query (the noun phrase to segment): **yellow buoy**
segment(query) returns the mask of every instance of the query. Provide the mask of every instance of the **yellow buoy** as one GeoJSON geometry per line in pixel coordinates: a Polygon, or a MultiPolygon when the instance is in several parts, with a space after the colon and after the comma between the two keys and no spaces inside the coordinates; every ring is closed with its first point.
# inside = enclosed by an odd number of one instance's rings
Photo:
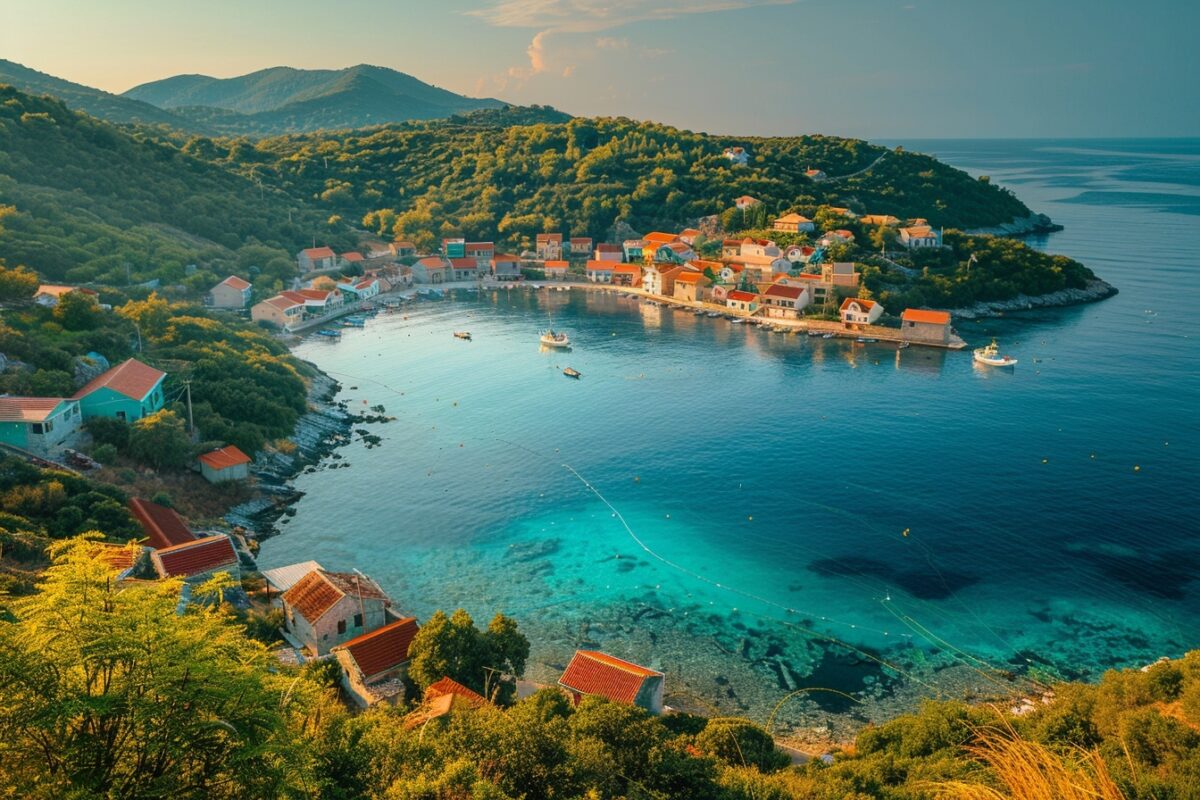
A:
{"type": "Polygon", "coordinates": [[[1139,472],[1140,470],[1140,466],[1136,465],[1132,468],[1135,472],[1139,472]]]}
{"type": "Polygon", "coordinates": [[[910,532],[910,528],[906,528],[902,533],[903,538],[904,537],[908,537],[910,532]]]}

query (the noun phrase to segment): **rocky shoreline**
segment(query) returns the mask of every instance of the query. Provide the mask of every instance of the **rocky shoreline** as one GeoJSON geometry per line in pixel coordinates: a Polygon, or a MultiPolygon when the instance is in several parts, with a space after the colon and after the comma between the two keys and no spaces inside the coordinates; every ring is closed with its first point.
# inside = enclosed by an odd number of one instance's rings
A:
{"type": "Polygon", "coordinates": [[[1008,300],[981,302],[964,308],[948,309],[954,318],[973,320],[982,318],[1003,316],[1008,313],[1045,308],[1060,308],[1100,301],[1118,294],[1118,288],[1098,278],[1090,281],[1084,288],[1063,290],[1043,295],[1031,296],[1022,294],[1008,300]]]}
{"type": "Polygon", "coordinates": [[[1053,222],[1047,214],[1037,213],[1021,218],[1015,218],[1011,222],[991,227],[979,228],[963,231],[968,234],[1013,237],[1020,237],[1035,234],[1054,232],[1063,230],[1063,226],[1053,222]]]}

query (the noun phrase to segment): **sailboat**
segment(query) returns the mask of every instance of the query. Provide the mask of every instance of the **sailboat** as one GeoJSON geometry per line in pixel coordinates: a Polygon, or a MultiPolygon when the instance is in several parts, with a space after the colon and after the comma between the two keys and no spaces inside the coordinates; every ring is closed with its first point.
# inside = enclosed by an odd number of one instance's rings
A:
{"type": "Polygon", "coordinates": [[[570,345],[569,337],[564,333],[554,331],[552,316],[548,308],[548,315],[550,322],[550,328],[540,333],[540,342],[542,346],[554,348],[568,348],[570,345]]]}

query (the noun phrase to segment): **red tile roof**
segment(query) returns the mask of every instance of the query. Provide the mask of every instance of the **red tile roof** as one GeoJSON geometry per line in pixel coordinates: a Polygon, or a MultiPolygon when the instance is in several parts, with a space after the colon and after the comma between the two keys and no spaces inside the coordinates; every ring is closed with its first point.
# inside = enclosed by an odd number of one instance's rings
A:
{"type": "Polygon", "coordinates": [[[202,455],[197,459],[203,464],[214,470],[220,470],[243,464],[251,463],[251,458],[234,445],[228,445],[202,455]]]}
{"type": "Polygon", "coordinates": [[[89,382],[73,395],[73,399],[79,399],[101,388],[106,387],[137,401],[143,400],[166,374],[135,359],[130,358],[121,364],[106,371],[89,382]]]}
{"type": "Polygon", "coordinates": [[[309,248],[303,250],[302,253],[309,258],[314,260],[333,257],[335,256],[334,250],[326,246],[325,247],[309,248]]]}
{"type": "Polygon", "coordinates": [[[759,298],[755,294],[739,290],[729,291],[726,299],[742,302],[750,302],[755,301],[759,298]]]}
{"type": "Polygon", "coordinates": [[[395,668],[408,660],[410,646],[419,629],[416,619],[409,617],[389,624],[350,640],[334,649],[334,651],[346,650],[363,675],[367,679],[395,668]]]}
{"type": "Polygon", "coordinates": [[[221,285],[225,285],[240,291],[250,288],[251,284],[240,277],[231,275],[221,282],[221,285]]]}
{"type": "Polygon", "coordinates": [[[417,261],[416,264],[425,267],[426,269],[443,268],[446,266],[445,262],[439,256],[428,256],[417,261]]]}
{"type": "Polygon", "coordinates": [[[342,254],[341,258],[349,262],[358,262],[364,260],[363,256],[360,252],[352,251],[342,254]]]}
{"type": "Polygon", "coordinates": [[[445,695],[454,695],[463,699],[470,705],[477,708],[489,703],[483,696],[448,677],[444,677],[426,687],[423,698],[427,701],[445,695]]]}
{"type": "Polygon", "coordinates": [[[264,303],[285,311],[291,308],[304,305],[303,298],[299,298],[295,297],[293,292],[286,292],[263,301],[264,303]]]}
{"type": "Polygon", "coordinates": [[[902,320],[906,322],[910,322],[945,325],[951,322],[951,316],[949,312],[932,310],[910,309],[906,309],[902,315],[902,320]]]}
{"type": "Polygon", "coordinates": [[[493,242],[469,242],[464,245],[465,249],[473,252],[478,251],[483,251],[494,252],[495,247],[493,242]]]}
{"type": "Polygon", "coordinates": [[[610,261],[596,260],[587,260],[586,267],[586,271],[616,271],[620,269],[623,271],[635,271],[640,275],[640,268],[633,265],[625,265],[623,270],[622,265],[616,264],[610,261]]]}
{"type": "Polygon", "coordinates": [[[676,283],[694,283],[709,282],[709,279],[703,273],[697,272],[684,272],[675,277],[676,283]]]}
{"type": "Polygon", "coordinates": [[[662,677],[663,674],[601,652],[580,650],[576,652],[566,670],[558,681],[565,688],[582,694],[602,696],[619,703],[633,704],[645,681],[653,677],[662,677]]]}
{"type": "Polygon", "coordinates": [[[774,284],[765,290],[764,295],[772,297],[780,297],[793,300],[797,299],[806,291],[806,287],[800,286],[791,286],[783,284],[774,284]]]}
{"type": "Polygon", "coordinates": [[[222,534],[175,545],[157,550],[157,559],[161,566],[160,572],[170,577],[186,577],[227,567],[236,567],[238,563],[238,556],[229,537],[222,534]]]}
{"type": "Polygon", "coordinates": [[[573,245],[580,244],[587,244],[590,246],[593,240],[589,237],[571,237],[569,242],[573,245]]]}
{"type": "Polygon", "coordinates": [[[454,269],[463,270],[474,270],[478,269],[478,261],[473,257],[465,257],[461,258],[453,258],[449,259],[451,264],[454,269]]]}
{"type": "Polygon", "coordinates": [[[195,536],[180,515],[170,508],[139,498],[131,498],[128,502],[129,510],[139,522],[147,538],[147,545],[157,550],[195,541],[195,536]]]}
{"type": "Polygon", "coordinates": [[[556,269],[564,269],[569,267],[569,262],[564,260],[547,260],[544,264],[545,268],[556,269]]]}
{"type": "Polygon", "coordinates": [[[856,305],[864,312],[868,312],[876,305],[873,301],[864,299],[847,297],[844,300],[839,310],[844,311],[848,310],[852,305],[856,305]]]}
{"type": "Polygon", "coordinates": [[[541,243],[544,242],[555,242],[562,243],[562,233],[539,233],[536,237],[537,242],[541,243]]]}
{"type": "Polygon", "coordinates": [[[362,578],[356,574],[327,572],[323,570],[313,570],[294,584],[283,596],[284,603],[290,606],[310,623],[314,623],[345,596],[361,597],[365,599],[375,599],[387,601],[387,596],[369,579],[362,578]]]}
{"type": "Polygon", "coordinates": [[[662,232],[652,232],[644,235],[643,240],[654,245],[668,244],[678,240],[678,236],[674,234],[662,232]]]}
{"type": "Polygon", "coordinates": [[[621,245],[609,243],[598,243],[595,248],[597,252],[623,252],[621,245]]]}
{"type": "Polygon", "coordinates": [[[145,550],[140,547],[135,547],[128,544],[120,544],[100,542],[93,542],[89,548],[90,553],[97,559],[102,561],[113,570],[118,573],[126,572],[136,564],[145,550]]]}
{"type": "Polygon", "coordinates": [[[29,397],[0,397],[0,422],[41,422],[51,415],[60,404],[67,401],[61,398],[29,397]]]}

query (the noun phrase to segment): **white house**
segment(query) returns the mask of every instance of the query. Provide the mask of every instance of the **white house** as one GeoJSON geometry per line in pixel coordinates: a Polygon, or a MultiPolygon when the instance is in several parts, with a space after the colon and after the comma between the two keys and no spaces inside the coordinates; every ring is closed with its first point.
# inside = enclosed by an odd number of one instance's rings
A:
{"type": "Polygon", "coordinates": [[[237,276],[231,275],[211,289],[208,296],[209,304],[215,308],[238,309],[245,308],[251,297],[252,287],[249,282],[237,276]]]}
{"type": "Polygon", "coordinates": [[[812,297],[807,286],[801,286],[777,283],[768,287],[762,294],[763,303],[766,310],[766,316],[778,318],[798,318],[801,311],[811,303],[812,297]]]}
{"type": "Polygon", "coordinates": [[[739,210],[744,210],[759,204],[759,200],[751,196],[744,195],[735,199],[735,207],[739,210]]]}
{"type": "Polygon", "coordinates": [[[793,212],[774,220],[772,224],[772,229],[777,231],[793,233],[811,232],[815,230],[815,225],[812,220],[797,213],[793,212]]]}
{"type": "Polygon", "coordinates": [[[899,236],[898,240],[900,244],[910,249],[940,247],[942,239],[941,234],[928,225],[915,225],[899,228],[899,236]]]}
{"type": "Polygon", "coordinates": [[[870,300],[848,297],[842,302],[839,312],[842,322],[847,325],[864,325],[873,324],[882,315],[884,310],[881,304],[870,300]]]}
{"type": "Polygon", "coordinates": [[[585,273],[588,280],[597,283],[611,283],[616,265],[612,261],[589,260],[586,265],[585,273]]]}

